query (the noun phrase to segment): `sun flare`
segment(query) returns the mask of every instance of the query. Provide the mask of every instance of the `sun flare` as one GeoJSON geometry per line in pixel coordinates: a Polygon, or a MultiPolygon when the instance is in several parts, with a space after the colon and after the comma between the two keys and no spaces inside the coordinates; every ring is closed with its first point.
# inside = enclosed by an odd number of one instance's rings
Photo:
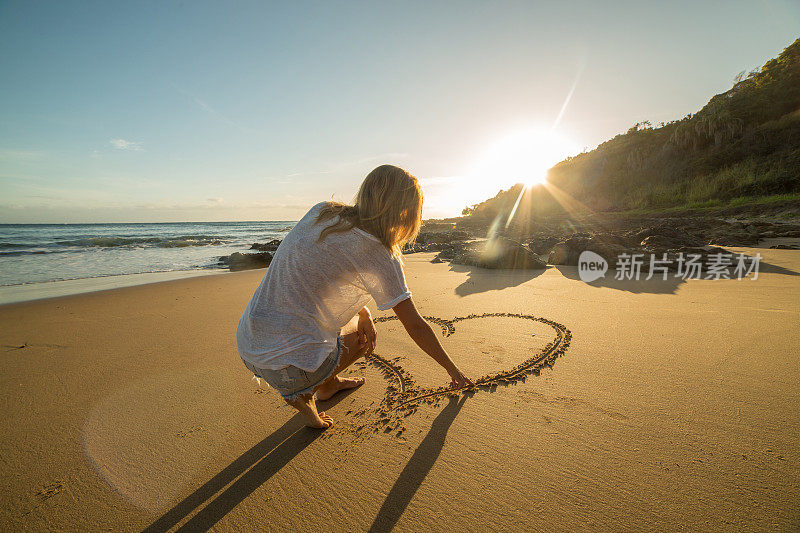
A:
{"type": "Polygon", "coordinates": [[[518,183],[524,184],[526,189],[546,182],[548,170],[554,165],[579,151],[577,144],[553,131],[551,127],[542,125],[510,132],[488,144],[484,150],[480,150],[461,172],[449,177],[437,177],[424,180],[426,191],[426,216],[431,217],[447,217],[461,214],[465,207],[477,204],[495,196],[501,189],[506,190],[518,183]]]}
{"type": "Polygon", "coordinates": [[[527,188],[542,183],[546,180],[548,170],[557,163],[577,152],[576,146],[566,138],[546,129],[538,128],[531,128],[512,133],[501,138],[492,144],[477,162],[474,169],[475,177],[482,180],[490,180],[502,187],[507,187],[517,183],[523,183],[527,188]]]}

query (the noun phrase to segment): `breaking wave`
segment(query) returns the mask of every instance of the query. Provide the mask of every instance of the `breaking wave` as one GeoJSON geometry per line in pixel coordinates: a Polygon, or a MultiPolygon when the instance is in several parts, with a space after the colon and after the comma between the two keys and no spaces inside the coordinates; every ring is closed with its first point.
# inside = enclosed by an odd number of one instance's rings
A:
{"type": "Polygon", "coordinates": [[[51,253],[45,250],[21,251],[0,251],[0,257],[20,256],[25,255],[40,255],[44,254],[51,253]]]}
{"type": "Polygon", "coordinates": [[[37,246],[36,244],[24,243],[2,242],[0,242],[0,249],[11,248],[32,248],[37,246]]]}
{"type": "Polygon", "coordinates": [[[124,237],[114,236],[92,237],[70,240],[64,240],[56,241],[56,244],[63,246],[98,247],[106,248],[109,247],[134,247],[153,246],[163,248],[174,248],[196,246],[221,245],[227,242],[227,237],[203,235],[186,235],[188,236],[170,237],[124,237]]]}

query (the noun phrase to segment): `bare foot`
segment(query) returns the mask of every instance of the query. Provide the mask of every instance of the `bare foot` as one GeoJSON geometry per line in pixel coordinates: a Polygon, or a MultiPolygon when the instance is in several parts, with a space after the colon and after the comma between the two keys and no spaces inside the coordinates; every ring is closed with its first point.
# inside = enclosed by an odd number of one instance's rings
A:
{"type": "Polygon", "coordinates": [[[324,412],[319,412],[316,419],[307,419],[306,424],[309,427],[323,429],[330,428],[333,424],[333,419],[328,415],[324,412]]]}
{"type": "Polygon", "coordinates": [[[365,381],[364,377],[344,378],[334,376],[332,379],[327,381],[316,390],[316,399],[323,401],[329,399],[340,390],[351,389],[361,386],[365,381]]]}
{"type": "Polygon", "coordinates": [[[313,394],[308,394],[291,401],[287,400],[287,402],[294,407],[304,416],[305,420],[306,426],[316,428],[323,429],[331,427],[334,424],[332,418],[324,412],[317,412],[315,400],[313,394]]]}

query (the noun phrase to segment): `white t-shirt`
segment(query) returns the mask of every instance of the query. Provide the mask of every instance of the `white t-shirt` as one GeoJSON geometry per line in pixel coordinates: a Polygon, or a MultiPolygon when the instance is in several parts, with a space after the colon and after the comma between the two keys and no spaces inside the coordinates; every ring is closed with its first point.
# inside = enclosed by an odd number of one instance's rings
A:
{"type": "Polygon", "coordinates": [[[326,203],[320,203],[313,207],[286,236],[276,251],[263,279],[240,318],[237,331],[237,345],[241,357],[257,367],[275,370],[291,365],[307,371],[315,371],[335,348],[340,330],[373,297],[379,310],[386,310],[411,297],[401,264],[376,237],[358,228],[328,234],[323,241],[318,241],[319,233],[338,219],[315,223],[320,210],[326,203]]]}

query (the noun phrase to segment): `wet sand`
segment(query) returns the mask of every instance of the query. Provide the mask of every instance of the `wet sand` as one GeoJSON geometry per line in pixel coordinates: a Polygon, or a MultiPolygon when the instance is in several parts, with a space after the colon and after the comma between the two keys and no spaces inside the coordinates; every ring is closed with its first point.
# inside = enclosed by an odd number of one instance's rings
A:
{"type": "Polygon", "coordinates": [[[227,270],[218,269],[158,272],[152,272],[136,274],[126,274],[67,280],[0,286],[0,305],[5,304],[63,296],[80,294],[97,291],[166,281],[191,277],[212,275],[229,273],[227,270]]]}
{"type": "Polygon", "coordinates": [[[452,356],[474,378],[501,376],[469,394],[420,396],[445,385],[447,375],[412,344],[397,321],[379,322],[378,358],[351,369],[368,378],[364,387],[323,403],[337,424],[325,433],[307,429],[274,392],[255,382],[238,359],[233,338],[238,318],[264,271],[207,276],[0,306],[0,347],[2,353],[2,530],[223,530],[496,530],[798,530],[800,518],[800,251],[760,250],[765,262],[758,280],[599,282],[588,285],[578,280],[575,268],[561,267],[517,274],[430,263],[431,254],[407,255],[407,277],[418,307],[435,321],[452,356]],[[396,401],[408,385],[412,402],[396,401]]]}

